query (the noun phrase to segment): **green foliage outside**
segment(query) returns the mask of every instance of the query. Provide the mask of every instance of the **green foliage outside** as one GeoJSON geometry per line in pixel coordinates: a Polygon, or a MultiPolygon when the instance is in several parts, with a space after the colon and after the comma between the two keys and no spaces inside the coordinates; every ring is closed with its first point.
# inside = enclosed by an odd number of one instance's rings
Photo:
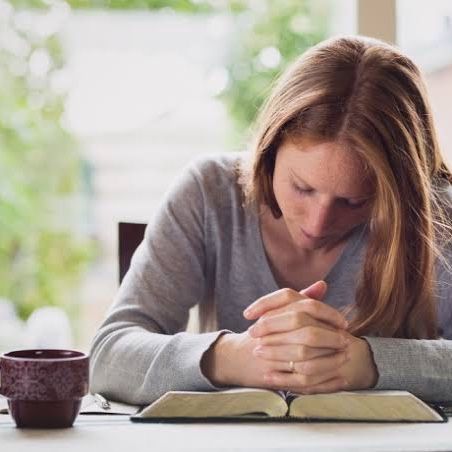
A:
{"type": "Polygon", "coordinates": [[[230,80],[229,86],[221,96],[229,110],[230,116],[234,124],[234,131],[231,140],[233,144],[245,142],[249,137],[250,126],[253,122],[259,109],[270,92],[273,83],[284,69],[295,59],[311,46],[325,39],[328,27],[328,2],[303,0],[287,0],[277,1],[267,0],[261,2],[258,10],[251,12],[247,10],[238,15],[239,23],[243,23],[241,34],[236,37],[235,44],[232,48],[228,65],[230,80]]]}
{"type": "Polygon", "coordinates": [[[53,77],[65,64],[57,36],[38,36],[32,29],[18,28],[17,16],[8,3],[1,2],[0,29],[9,38],[0,45],[0,272],[0,297],[11,299],[16,305],[20,317],[25,318],[36,308],[45,305],[59,305],[65,308],[73,317],[76,313],[76,295],[74,291],[82,271],[94,251],[85,238],[78,236],[67,223],[70,216],[71,202],[81,190],[81,161],[74,139],[60,126],[64,105],[64,96],[53,91],[52,84],[53,77]]]}
{"type": "MultiPolygon", "coordinates": [[[[239,33],[236,37],[235,44],[231,50],[227,68],[230,76],[230,84],[221,97],[227,106],[234,124],[233,143],[242,141],[259,108],[266,97],[274,80],[289,63],[311,46],[324,39],[328,31],[331,6],[330,0],[67,0],[67,4],[73,9],[136,10],[166,10],[180,13],[203,14],[222,13],[233,14],[239,24],[239,33]],[[265,54],[275,50],[280,54],[280,62],[273,66],[267,66],[261,62],[265,59],[265,54]]],[[[47,0],[9,0],[19,7],[27,6],[42,7],[47,4],[47,0]]]]}
{"type": "MultiPolygon", "coordinates": [[[[17,52],[0,44],[0,295],[15,301],[21,318],[25,318],[37,307],[50,304],[63,306],[73,317],[77,311],[76,295],[71,295],[94,252],[92,244],[78,234],[64,222],[70,212],[64,200],[69,200],[81,192],[83,187],[82,161],[75,140],[61,126],[65,95],[53,92],[52,79],[65,64],[57,35],[40,37],[31,30],[17,29],[14,10],[34,8],[42,12],[50,8],[48,0],[0,0],[0,7],[11,14],[0,14],[0,28],[9,32],[12,41],[22,43],[17,52]],[[37,56],[48,60],[48,69],[40,76],[33,76],[30,71],[30,61],[37,56]]],[[[248,130],[277,75],[295,58],[327,35],[328,1],[316,0],[232,0],[228,1],[200,0],[67,0],[71,8],[92,9],[157,10],[164,8],[181,13],[205,14],[210,13],[233,13],[239,25],[239,32],[232,47],[227,64],[229,84],[221,96],[229,111],[235,128],[230,141],[235,144],[242,143],[247,139],[248,130]]]]}

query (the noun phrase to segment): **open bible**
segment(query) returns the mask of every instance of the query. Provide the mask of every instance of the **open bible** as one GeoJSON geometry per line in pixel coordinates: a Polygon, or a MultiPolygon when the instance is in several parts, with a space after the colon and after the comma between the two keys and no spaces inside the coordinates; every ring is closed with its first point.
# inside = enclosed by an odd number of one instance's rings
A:
{"type": "Polygon", "coordinates": [[[215,392],[172,391],[168,392],[130,418],[136,422],[193,422],[216,421],[353,421],[374,422],[447,422],[446,418],[439,408],[431,406],[406,391],[372,391],[340,392],[328,394],[302,395],[251,388],[238,388],[215,392]]]}

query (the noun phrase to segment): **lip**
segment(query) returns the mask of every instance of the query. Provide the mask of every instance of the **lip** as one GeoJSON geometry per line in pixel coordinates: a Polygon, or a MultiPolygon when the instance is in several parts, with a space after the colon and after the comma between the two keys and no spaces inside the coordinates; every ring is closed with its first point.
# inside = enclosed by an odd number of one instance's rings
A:
{"type": "Polygon", "coordinates": [[[300,227],[301,230],[304,235],[309,239],[313,241],[320,241],[325,239],[329,237],[327,236],[322,236],[320,237],[311,235],[304,230],[304,229],[300,227]]]}

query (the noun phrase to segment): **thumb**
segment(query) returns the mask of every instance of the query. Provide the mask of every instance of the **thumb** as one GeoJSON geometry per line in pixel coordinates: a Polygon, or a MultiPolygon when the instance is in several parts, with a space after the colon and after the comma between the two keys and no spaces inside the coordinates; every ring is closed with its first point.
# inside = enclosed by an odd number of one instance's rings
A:
{"type": "Polygon", "coordinates": [[[326,282],[322,280],[320,280],[306,288],[300,291],[299,293],[306,296],[306,297],[315,299],[319,300],[323,300],[324,297],[327,291],[328,286],[326,282]]]}

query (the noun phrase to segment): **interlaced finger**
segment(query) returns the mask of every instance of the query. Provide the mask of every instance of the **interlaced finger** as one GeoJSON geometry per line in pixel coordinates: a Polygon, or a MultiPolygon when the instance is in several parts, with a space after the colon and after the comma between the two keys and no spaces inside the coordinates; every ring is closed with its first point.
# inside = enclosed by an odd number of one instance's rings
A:
{"type": "Polygon", "coordinates": [[[311,347],[299,344],[284,344],[286,345],[264,346],[260,345],[253,350],[254,355],[261,358],[273,361],[281,361],[286,362],[290,361],[299,362],[307,361],[322,357],[336,354],[342,352],[335,349],[329,348],[319,348],[311,347]]]}
{"type": "Polygon", "coordinates": [[[290,288],[283,288],[265,295],[261,297],[245,309],[244,314],[245,317],[250,320],[258,318],[266,312],[283,307],[297,300],[307,298],[306,296],[290,288]]]}
{"type": "Polygon", "coordinates": [[[271,316],[262,317],[253,325],[248,330],[250,335],[255,338],[264,336],[271,334],[290,331],[308,326],[317,326],[334,331],[337,329],[330,325],[321,321],[317,320],[309,315],[301,311],[286,311],[279,314],[271,316]]]}
{"type": "Polygon", "coordinates": [[[339,391],[343,390],[347,390],[348,382],[342,377],[336,377],[327,381],[314,385],[301,388],[295,391],[300,394],[313,394],[330,393],[339,391]]]}
{"type": "Polygon", "coordinates": [[[259,345],[265,346],[272,345],[298,344],[316,348],[342,349],[348,346],[349,342],[345,332],[339,330],[335,331],[316,326],[308,326],[303,328],[286,332],[266,335],[259,338],[259,345]]]}
{"type": "Polygon", "coordinates": [[[339,369],[330,370],[332,371],[314,375],[306,375],[295,372],[287,372],[275,371],[264,374],[264,381],[276,389],[289,390],[293,392],[301,392],[305,389],[322,384],[332,379],[338,378],[342,378],[339,369]]]}

